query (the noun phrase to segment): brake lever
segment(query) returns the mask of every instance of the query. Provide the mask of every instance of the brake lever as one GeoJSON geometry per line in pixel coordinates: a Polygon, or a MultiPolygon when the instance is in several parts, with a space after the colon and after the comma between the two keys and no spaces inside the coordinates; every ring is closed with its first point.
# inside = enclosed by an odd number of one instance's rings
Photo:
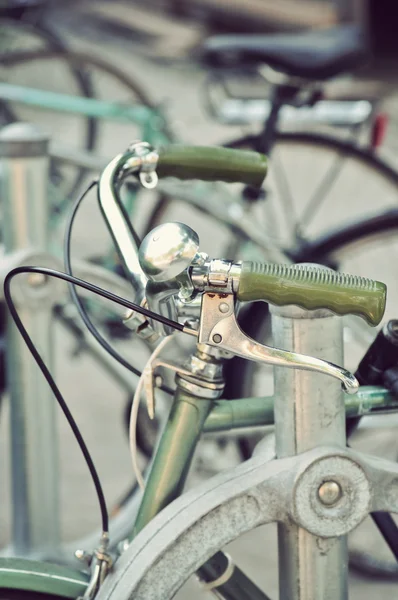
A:
{"type": "Polygon", "coordinates": [[[235,302],[233,293],[211,292],[204,292],[202,299],[202,305],[198,341],[225,350],[243,358],[261,363],[290,368],[296,368],[324,373],[340,380],[345,391],[352,394],[357,392],[359,384],[355,376],[345,369],[327,361],[312,357],[260,344],[245,334],[240,327],[235,317],[235,302]]]}

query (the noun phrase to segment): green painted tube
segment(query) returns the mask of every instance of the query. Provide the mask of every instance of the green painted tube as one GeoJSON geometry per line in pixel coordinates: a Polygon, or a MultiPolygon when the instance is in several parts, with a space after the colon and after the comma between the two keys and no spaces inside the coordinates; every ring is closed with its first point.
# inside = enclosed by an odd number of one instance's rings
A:
{"type": "Polygon", "coordinates": [[[25,590],[28,592],[36,592],[74,599],[78,597],[83,596],[87,586],[89,577],[87,574],[63,566],[20,558],[9,557],[11,558],[0,558],[0,588],[20,590],[25,590]]]}
{"type": "Polygon", "coordinates": [[[338,273],[313,266],[296,265],[292,266],[262,263],[244,262],[242,266],[237,297],[241,301],[250,301],[263,300],[279,306],[296,305],[309,310],[320,308],[329,309],[339,315],[355,314],[362,317],[372,326],[379,324],[384,314],[386,301],[386,287],[383,283],[366,278],[338,273]]]}
{"type": "Polygon", "coordinates": [[[207,418],[204,425],[204,432],[218,432],[236,428],[251,427],[262,425],[273,425],[274,421],[274,397],[255,397],[236,400],[217,400],[207,418]]]}
{"type": "Polygon", "coordinates": [[[204,423],[212,406],[213,401],[188,395],[178,388],[175,399],[158,447],[147,481],[143,497],[133,530],[132,537],[136,536],[147,523],[166,506],[181,494],[188,474],[194,452],[202,433],[204,423]]]}
{"type": "Polygon", "coordinates": [[[4,100],[27,105],[34,106],[40,109],[79,114],[89,117],[95,117],[125,122],[133,122],[139,124],[144,124],[155,116],[154,110],[143,105],[133,105],[129,106],[113,102],[109,102],[92,98],[75,96],[5,83],[0,83],[0,98],[4,100]]]}
{"type": "MultiPolygon", "coordinates": [[[[273,407],[274,403],[274,397],[256,397],[233,400],[217,400],[205,421],[203,431],[208,433],[248,427],[273,425],[274,421],[273,407]]],[[[345,405],[347,418],[352,418],[378,412],[398,411],[398,400],[386,389],[376,386],[362,386],[355,395],[345,394],[345,405]]]]}
{"type": "Polygon", "coordinates": [[[171,176],[183,180],[196,179],[206,181],[218,181],[242,183],[260,187],[263,182],[267,171],[267,160],[264,155],[251,151],[244,151],[218,147],[171,145],[160,149],[157,170],[158,177],[166,177],[171,176]]]}
{"type": "Polygon", "coordinates": [[[379,386],[361,386],[355,395],[345,395],[345,400],[346,416],[349,418],[363,416],[371,414],[393,411],[398,411],[398,399],[393,396],[390,391],[379,386]]]}
{"type": "MultiPolygon", "coordinates": [[[[160,511],[182,493],[193,455],[202,432],[214,432],[253,426],[273,425],[273,397],[239,399],[235,400],[220,400],[214,401],[196,398],[178,390],[147,481],[145,491],[133,530],[132,538],[160,511]]],[[[398,410],[398,401],[384,388],[373,386],[364,386],[354,395],[345,394],[345,401],[347,417],[356,417],[384,410],[398,410]]]]}

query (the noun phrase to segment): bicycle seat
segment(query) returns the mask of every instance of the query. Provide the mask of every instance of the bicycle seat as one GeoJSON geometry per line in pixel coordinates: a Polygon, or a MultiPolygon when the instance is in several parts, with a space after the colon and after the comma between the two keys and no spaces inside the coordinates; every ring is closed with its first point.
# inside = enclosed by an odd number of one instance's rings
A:
{"type": "Polygon", "coordinates": [[[328,29],[292,34],[248,35],[228,35],[212,36],[205,41],[202,47],[202,57],[206,64],[213,67],[228,66],[240,67],[266,64],[286,74],[307,79],[323,80],[354,69],[362,65],[371,56],[365,33],[359,26],[349,24],[328,29]]]}

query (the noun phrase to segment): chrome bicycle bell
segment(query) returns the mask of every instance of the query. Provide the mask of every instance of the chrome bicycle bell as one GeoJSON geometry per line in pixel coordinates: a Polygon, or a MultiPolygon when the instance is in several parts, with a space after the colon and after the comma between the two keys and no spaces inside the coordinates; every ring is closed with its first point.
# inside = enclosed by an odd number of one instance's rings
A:
{"type": "Polygon", "coordinates": [[[140,265],[147,278],[155,282],[164,282],[172,280],[176,278],[184,272],[192,263],[198,252],[199,246],[199,238],[196,232],[188,226],[182,223],[175,222],[160,225],[147,234],[141,244],[139,251],[139,259],[140,265]]]}

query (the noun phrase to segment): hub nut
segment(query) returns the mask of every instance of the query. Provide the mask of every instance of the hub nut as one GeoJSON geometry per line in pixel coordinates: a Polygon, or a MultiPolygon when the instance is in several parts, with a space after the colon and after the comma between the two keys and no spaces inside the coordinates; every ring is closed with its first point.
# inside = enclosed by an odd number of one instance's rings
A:
{"type": "Polygon", "coordinates": [[[332,506],[338,502],[342,496],[342,490],[340,486],[337,482],[333,481],[326,481],[319,487],[318,491],[319,501],[326,506],[332,506]]]}

